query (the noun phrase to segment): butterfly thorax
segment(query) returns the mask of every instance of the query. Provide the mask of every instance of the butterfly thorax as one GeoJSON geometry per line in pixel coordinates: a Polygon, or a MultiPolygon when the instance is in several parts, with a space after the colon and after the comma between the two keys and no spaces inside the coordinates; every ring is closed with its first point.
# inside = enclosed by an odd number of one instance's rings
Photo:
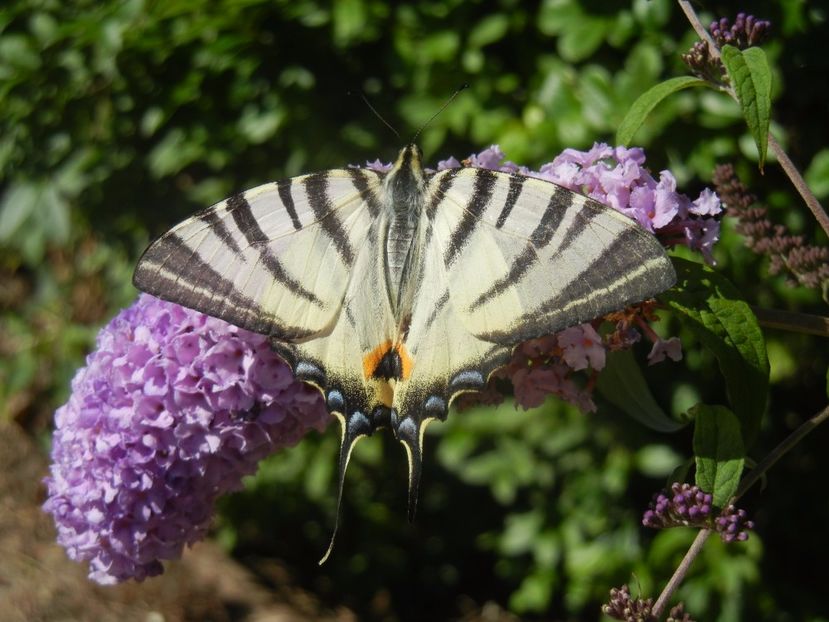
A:
{"type": "Polygon", "coordinates": [[[386,217],[383,235],[385,239],[385,270],[387,291],[392,308],[399,319],[410,305],[409,297],[413,290],[411,276],[419,261],[419,232],[418,227],[422,210],[424,190],[426,182],[421,163],[422,153],[416,145],[407,145],[400,153],[392,169],[384,181],[384,191],[386,217]]]}

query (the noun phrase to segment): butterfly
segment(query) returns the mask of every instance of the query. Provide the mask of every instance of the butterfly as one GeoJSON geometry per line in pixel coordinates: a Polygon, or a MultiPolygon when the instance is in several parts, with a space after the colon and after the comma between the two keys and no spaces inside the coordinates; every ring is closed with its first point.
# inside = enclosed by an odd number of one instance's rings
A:
{"type": "Polygon", "coordinates": [[[265,184],[228,198],[177,225],[149,246],[135,267],[134,284],[146,292],[265,335],[298,378],[320,389],[329,411],[341,424],[338,489],[339,508],[347,465],[356,442],[381,427],[389,428],[405,449],[408,460],[409,518],[414,515],[421,471],[424,432],[430,421],[444,420],[454,399],[462,393],[484,389],[492,372],[508,362],[517,344],[578,324],[651,297],[671,287],[677,278],[671,263],[657,239],[626,216],[594,200],[550,182],[523,175],[469,167],[430,173],[423,169],[421,149],[412,143],[402,149],[389,173],[359,167],[329,170],[265,184]]]}

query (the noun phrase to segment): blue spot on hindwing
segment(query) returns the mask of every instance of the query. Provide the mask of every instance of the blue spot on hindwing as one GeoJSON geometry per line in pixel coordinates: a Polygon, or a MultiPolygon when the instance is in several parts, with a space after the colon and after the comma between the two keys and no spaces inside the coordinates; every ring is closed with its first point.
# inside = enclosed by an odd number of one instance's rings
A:
{"type": "Polygon", "coordinates": [[[464,370],[455,375],[449,383],[449,388],[452,390],[469,389],[480,389],[484,387],[485,383],[483,376],[479,371],[473,370],[464,370]]]}

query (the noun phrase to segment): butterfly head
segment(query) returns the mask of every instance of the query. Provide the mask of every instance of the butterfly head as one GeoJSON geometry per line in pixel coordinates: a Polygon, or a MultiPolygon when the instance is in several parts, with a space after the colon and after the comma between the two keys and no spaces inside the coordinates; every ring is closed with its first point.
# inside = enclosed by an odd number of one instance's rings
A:
{"type": "Polygon", "coordinates": [[[392,205],[404,207],[410,211],[422,196],[426,181],[422,165],[422,150],[412,142],[400,151],[391,171],[387,177],[385,183],[392,205]]]}

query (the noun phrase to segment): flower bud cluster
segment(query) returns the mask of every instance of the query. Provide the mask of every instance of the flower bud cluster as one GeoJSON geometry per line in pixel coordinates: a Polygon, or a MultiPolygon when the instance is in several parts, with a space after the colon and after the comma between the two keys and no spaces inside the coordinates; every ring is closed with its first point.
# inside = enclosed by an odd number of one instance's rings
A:
{"type": "Polygon", "coordinates": [[[657,618],[652,614],[653,602],[653,598],[643,599],[635,599],[631,596],[629,588],[626,584],[619,588],[612,588],[610,591],[610,601],[602,606],[602,612],[606,615],[614,619],[626,622],[656,622],[657,618]]]}
{"type": "Polygon", "coordinates": [[[661,492],[655,495],[643,517],[642,522],[644,526],[658,529],[681,526],[692,526],[715,530],[724,542],[745,541],[748,537],[748,531],[754,528],[753,522],[748,520],[746,512],[731,505],[722,510],[719,514],[715,514],[712,495],[704,492],[698,486],[685,483],[674,483],[671,487],[671,493],[661,492]]]}
{"type": "MultiPolygon", "coordinates": [[[[709,30],[713,41],[717,48],[721,49],[724,45],[730,45],[742,50],[750,47],[759,45],[767,39],[771,26],[770,21],[757,19],[752,15],[739,12],[732,26],[727,18],[722,18],[711,23],[709,30]]],[[[695,75],[709,82],[720,85],[726,85],[728,81],[724,67],[718,57],[712,54],[707,41],[697,41],[687,53],[681,56],[683,61],[695,75]]]]}

